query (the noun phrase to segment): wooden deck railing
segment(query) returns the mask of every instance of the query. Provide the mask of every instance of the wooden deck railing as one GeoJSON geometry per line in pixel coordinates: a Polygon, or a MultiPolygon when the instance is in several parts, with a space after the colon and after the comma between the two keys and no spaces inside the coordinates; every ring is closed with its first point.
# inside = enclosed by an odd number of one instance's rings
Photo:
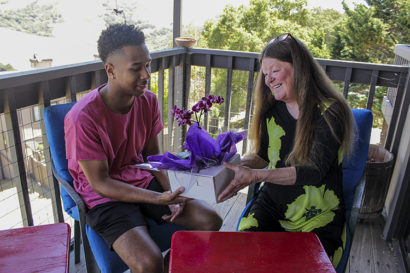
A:
{"type": "MultiPolygon", "coordinates": [[[[106,74],[100,61],[88,62],[57,67],[0,75],[0,132],[3,137],[0,142],[8,142],[0,145],[0,152],[8,157],[0,156],[0,168],[6,165],[12,169],[12,179],[18,188],[19,202],[19,207],[22,217],[22,226],[41,224],[34,222],[29,194],[30,182],[27,174],[26,161],[26,155],[23,144],[25,140],[21,128],[21,109],[35,106],[41,109],[51,104],[62,102],[77,101],[81,93],[92,89],[106,81],[106,74]],[[5,162],[6,157],[12,161],[5,162]]],[[[226,82],[223,129],[230,129],[232,96],[233,84],[233,75],[237,70],[247,74],[247,83],[245,88],[246,104],[243,108],[245,114],[241,128],[247,131],[251,117],[252,99],[252,93],[255,76],[260,67],[257,53],[226,51],[190,48],[178,48],[152,53],[152,72],[156,75],[150,84],[157,93],[163,120],[168,120],[166,133],[161,133],[160,138],[163,150],[181,151],[185,132],[183,128],[175,127],[169,114],[169,109],[172,105],[187,106],[191,94],[198,91],[191,87],[191,74],[195,72],[192,67],[205,67],[204,95],[210,94],[212,87],[212,74],[214,70],[223,69],[226,73],[226,82]]],[[[405,117],[410,100],[408,67],[404,66],[352,62],[318,59],[320,64],[332,80],[344,82],[343,94],[348,98],[350,84],[357,83],[369,85],[369,94],[366,107],[372,109],[376,86],[397,87],[397,94],[394,104],[393,114],[387,136],[385,146],[388,150],[393,151],[398,147],[405,117]]],[[[57,182],[52,180],[47,140],[44,129],[42,135],[49,181],[53,181],[51,189],[54,222],[63,222],[63,217],[57,182]]],[[[247,145],[245,141],[242,151],[246,151],[247,145]]],[[[205,126],[208,126],[208,121],[205,117],[205,126]]],[[[2,216],[0,212],[0,221],[2,216]]]]}

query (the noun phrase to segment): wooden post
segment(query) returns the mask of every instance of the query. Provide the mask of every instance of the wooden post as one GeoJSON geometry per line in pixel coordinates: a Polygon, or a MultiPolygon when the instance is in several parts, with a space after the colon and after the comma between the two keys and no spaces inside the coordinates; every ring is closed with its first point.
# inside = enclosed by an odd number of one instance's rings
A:
{"type": "Polygon", "coordinates": [[[173,47],[176,47],[175,40],[176,37],[180,37],[181,33],[181,20],[182,0],[174,0],[173,20],[173,47]]]}

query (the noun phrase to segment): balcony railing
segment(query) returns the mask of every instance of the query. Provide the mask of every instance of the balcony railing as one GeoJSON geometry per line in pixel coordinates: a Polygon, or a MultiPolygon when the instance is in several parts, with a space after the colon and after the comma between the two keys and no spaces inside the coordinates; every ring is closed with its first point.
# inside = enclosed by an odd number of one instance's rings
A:
{"type": "MultiPolygon", "coordinates": [[[[73,101],[77,101],[83,94],[105,82],[107,78],[102,64],[99,60],[85,63],[0,75],[0,130],[2,137],[0,141],[0,206],[8,210],[0,213],[0,223],[18,210],[20,219],[14,219],[11,225],[7,228],[64,221],[57,182],[52,179],[47,139],[42,121],[42,109],[48,105],[73,101]],[[49,200],[45,203],[33,202],[35,198],[49,200]],[[42,210],[46,210],[48,217],[38,216],[42,210]],[[10,189],[16,189],[9,195],[1,194],[10,189]],[[10,203],[13,194],[17,201],[10,203]],[[43,168],[46,172],[37,170],[35,168],[43,168]],[[32,196],[35,191],[37,197],[32,196]]],[[[226,100],[220,117],[205,117],[205,127],[209,129],[213,126],[222,130],[235,129],[247,130],[252,116],[252,94],[256,74],[259,70],[258,54],[254,53],[188,48],[178,48],[152,53],[152,78],[150,84],[151,89],[157,93],[162,115],[166,127],[160,136],[163,151],[181,151],[186,128],[175,127],[168,110],[174,105],[189,106],[191,98],[221,91],[226,100]],[[243,97],[241,105],[236,105],[238,96],[243,97]],[[225,86],[217,91],[216,86],[225,86]],[[231,111],[234,104],[236,112],[231,111]]],[[[350,98],[352,85],[361,84],[367,86],[368,94],[365,105],[366,109],[373,109],[376,88],[389,87],[397,89],[391,119],[384,143],[385,147],[394,153],[398,148],[409,103],[409,78],[407,66],[365,63],[318,59],[319,63],[333,81],[338,82],[345,97],[350,98]]],[[[242,153],[246,152],[247,146],[246,140],[241,148],[242,153]]]]}

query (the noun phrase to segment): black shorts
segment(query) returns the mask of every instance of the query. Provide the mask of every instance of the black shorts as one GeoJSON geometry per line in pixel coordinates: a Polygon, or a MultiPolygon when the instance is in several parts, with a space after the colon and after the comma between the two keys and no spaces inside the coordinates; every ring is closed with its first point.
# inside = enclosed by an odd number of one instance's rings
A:
{"type": "MultiPolygon", "coordinates": [[[[149,217],[158,223],[166,223],[161,217],[166,214],[168,215],[172,213],[167,205],[158,205],[142,203],[110,202],[98,205],[89,210],[86,215],[86,223],[104,239],[109,247],[112,249],[112,243],[127,231],[138,226],[147,226],[145,219],[145,217],[149,217]]],[[[154,178],[150,183],[147,189],[158,192],[163,192],[164,190],[157,180],[154,178]]]]}

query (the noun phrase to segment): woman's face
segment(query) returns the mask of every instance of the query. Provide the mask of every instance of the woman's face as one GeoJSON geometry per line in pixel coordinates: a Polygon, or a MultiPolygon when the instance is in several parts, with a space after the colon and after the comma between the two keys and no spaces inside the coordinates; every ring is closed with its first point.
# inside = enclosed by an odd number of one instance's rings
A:
{"type": "Polygon", "coordinates": [[[272,93],[276,100],[282,101],[286,103],[291,103],[296,102],[296,98],[293,87],[294,79],[294,72],[293,67],[290,63],[281,61],[274,58],[266,57],[262,59],[262,72],[264,76],[265,80],[265,84],[269,87],[272,93]]]}

